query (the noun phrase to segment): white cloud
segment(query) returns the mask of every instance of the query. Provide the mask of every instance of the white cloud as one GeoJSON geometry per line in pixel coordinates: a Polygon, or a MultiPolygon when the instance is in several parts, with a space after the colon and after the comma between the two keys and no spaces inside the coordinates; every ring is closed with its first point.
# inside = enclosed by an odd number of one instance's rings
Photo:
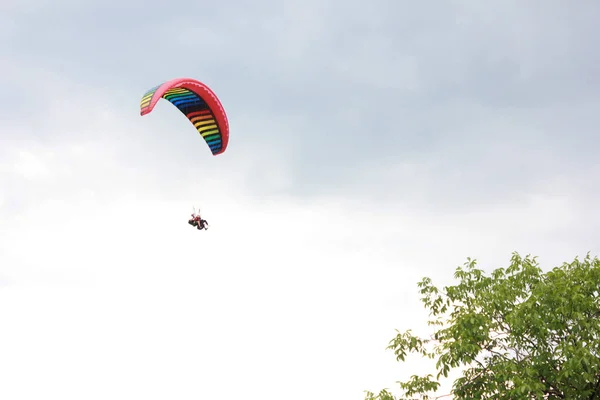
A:
{"type": "MultiPolygon", "coordinates": [[[[377,389],[426,367],[421,361],[399,366],[384,348],[396,329],[416,328],[426,316],[417,301],[416,280],[427,274],[444,283],[467,255],[483,255],[490,264],[507,261],[512,242],[539,249],[549,241],[536,241],[536,235],[567,223],[568,204],[561,200],[533,199],[530,206],[508,210],[482,210],[468,215],[445,217],[424,214],[409,209],[379,212],[368,206],[333,198],[316,203],[298,202],[283,198],[254,202],[244,193],[225,187],[211,199],[205,215],[212,227],[206,232],[197,232],[186,224],[188,202],[172,194],[158,194],[153,190],[134,187],[113,192],[110,199],[99,200],[82,189],[67,196],[49,196],[34,208],[10,219],[3,236],[3,273],[11,284],[2,289],[0,318],[9,329],[0,331],[3,357],[0,363],[0,373],[8,383],[2,386],[4,397],[18,399],[45,397],[78,398],[85,392],[87,398],[163,397],[168,396],[241,396],[278,398],[283,391],[291,399],[342,397],[360,399],[364,389],[377,389]],[[514,232],[512,224],[518,220],[520,232],[514,232]]],[[[558,261],[571,255],[573,248],[543,252],[558,261]]],[[[94,175],[93,162],[79,173],[94,175]]],[[[191,189],[192,197],[201,195],[202,187],[191,189]]]]}

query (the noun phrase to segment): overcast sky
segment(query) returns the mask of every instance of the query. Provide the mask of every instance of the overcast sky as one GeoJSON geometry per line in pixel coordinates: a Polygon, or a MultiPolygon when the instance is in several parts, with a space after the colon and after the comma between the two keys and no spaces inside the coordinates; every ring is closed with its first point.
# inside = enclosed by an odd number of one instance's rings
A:
{"type": "Polygon", "coordinates": [[[0,398],[10,400],[230,399],[295,400],[364,399],[363,391],[397,387],[395,382],[426,370],[427,363],[398,364],[385,348],[397,329],[422,329],[427,314],[420,305],[417,283],[424,275],[448,285],[457,266],[473,256],[485,270],[507,265],[512,251],[538,256],[544,270],[599,249],[600,205],[598,146],[600,142],[600,3],[593,1],[445,1],[435,2],[332,0],[245,0],[214,2],[3,0],[0,5],[0,382],[0,398]],[[139,117],[139,100],[146,90],[166,80],[184,76],[202,80],[218,94],[228,114],[231,130],[229,150],[215,158],[184,116],[164,100],[149,115],[139,117]],[[195,231],[185,221],[195,205],[211,225],[208,231],[195,231]]]}

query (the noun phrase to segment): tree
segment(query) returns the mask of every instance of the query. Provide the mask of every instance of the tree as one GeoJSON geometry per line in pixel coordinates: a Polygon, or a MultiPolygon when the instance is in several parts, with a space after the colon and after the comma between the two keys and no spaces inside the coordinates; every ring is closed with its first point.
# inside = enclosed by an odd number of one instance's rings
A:
{"type": "MultiPolygon", "coordinates": [[[[535,257],[522,257],[513,252],[509,268],[498,268],[488,275],[476,267],[476,261],[470,259],[454,273],[459,284],[438,289],[429,278],[425,278],[418,284],[424,305],[430,312],[428,324],[435,332],[429,337],[420,337],[407,330],[390,341],[388,348],[394,352],[398,361],[405,361],[407,354],[413,353],[435,360],[436,377],[414,375],[407,381],[399,382],[404,398],[435,399],[440,385],[440,378],[447,377],[451,369],[462,369],[462,375],[452,383],[452,393],[445,396],[455,399],[539,399],[600,400],[600,260],[587,255],[583,261],[576,259],[544,273],[539,267],[535,257]]],[[[366,400],[397,400],[388,390],[384,389],[378,395],[367,391],[366,400]]]]}

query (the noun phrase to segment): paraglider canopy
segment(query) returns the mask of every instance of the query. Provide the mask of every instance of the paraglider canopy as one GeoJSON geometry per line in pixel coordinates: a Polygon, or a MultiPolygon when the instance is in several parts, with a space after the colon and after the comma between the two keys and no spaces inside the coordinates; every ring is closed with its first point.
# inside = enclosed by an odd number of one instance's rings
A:
{"type": "Polygon", "coordinates": [[[163,98],[167,100],[182,112],[190,121],[205,140],[213,155],[221,154],[226,150],[229,139],[229,126],[225,111],[220,101],[212,90],[202,83],[196,80],[188,78],[177,78],[161,84],[147,91],[141,99],[140,108],[140,115],[144,116],[152,111],[159,100],[163,98]]]}

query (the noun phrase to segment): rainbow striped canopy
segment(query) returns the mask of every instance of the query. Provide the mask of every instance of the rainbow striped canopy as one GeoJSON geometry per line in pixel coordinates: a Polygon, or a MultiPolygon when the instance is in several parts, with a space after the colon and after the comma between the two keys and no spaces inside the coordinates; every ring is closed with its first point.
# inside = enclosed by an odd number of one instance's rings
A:
{"type": "Polygon", "coordinates": [[[221,154],[226,150],[229,139],[229,127],[226,114],[221,103],[212,90],[202,83],[196,80],[187,78],[178,78],[166,82],[152,88],[143,95],[140,106],[141,117],[151,112],[158,101],[162,98],[167,100],[182,112],[194,126],[206,142],[213,155],[221,154]]]}

